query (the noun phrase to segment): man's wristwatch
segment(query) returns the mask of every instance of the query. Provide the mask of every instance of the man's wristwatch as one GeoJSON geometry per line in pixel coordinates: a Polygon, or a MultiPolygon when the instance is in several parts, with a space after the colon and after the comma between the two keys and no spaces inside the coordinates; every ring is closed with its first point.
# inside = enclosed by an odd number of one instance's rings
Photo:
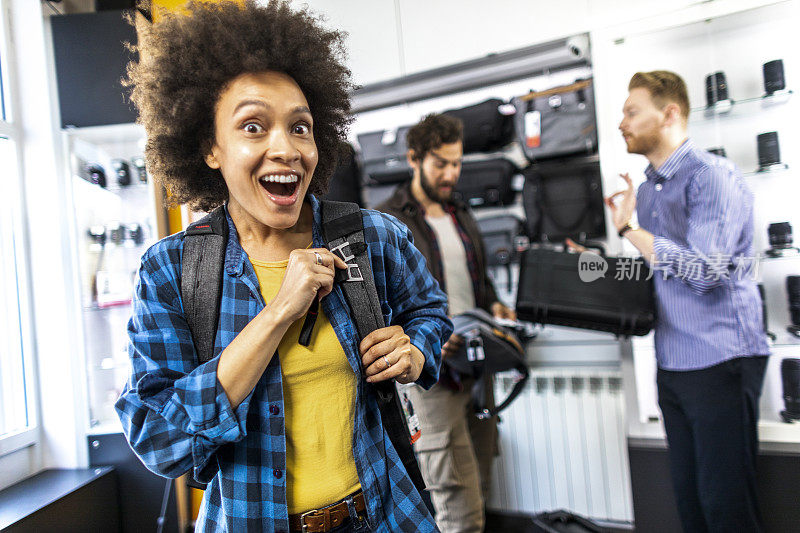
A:
{"type": "Polygon", "coordinates": [[[618,232],[619,238],[623,238],[628,231],[636,230],[640,229],[638,225],[638,224],[628,221],[618,232]]]}

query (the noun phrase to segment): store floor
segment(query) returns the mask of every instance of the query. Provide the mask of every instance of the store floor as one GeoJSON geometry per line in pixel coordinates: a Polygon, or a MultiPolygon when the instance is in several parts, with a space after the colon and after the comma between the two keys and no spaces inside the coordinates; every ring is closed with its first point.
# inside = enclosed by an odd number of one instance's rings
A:
{"type": "MultiPolygon", "coordinates": [[[[485,533],[538,533],[542,530],[533,526],[531,515],[503,513],[488,511],[486,515],[486,524],[485,533]]],[[[630,533],[635,530],[632,525],[624,524],[613,525],[602,523],[601,525],[607,533],[630,533]]]]}

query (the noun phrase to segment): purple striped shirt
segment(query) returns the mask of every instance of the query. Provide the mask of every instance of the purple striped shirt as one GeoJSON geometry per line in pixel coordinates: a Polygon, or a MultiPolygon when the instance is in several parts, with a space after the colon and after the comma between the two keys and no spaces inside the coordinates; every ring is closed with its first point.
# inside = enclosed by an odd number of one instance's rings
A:
{"type": "Polygon", "coordinates": [[[736,357],[769,354],[763,323],[760,297],[753,274],[753,198],[738,169],[730,161],[697,148],[691,140],[687,140],[656,170],[650,164],[645,171],[647,179],[637,190],[637,212],[639,225],[654,235],[655,268],[655,284],[658,318],[655,330],[656,357],[659,367],[668,370],[691,370],[709,367],[736,357]]]}

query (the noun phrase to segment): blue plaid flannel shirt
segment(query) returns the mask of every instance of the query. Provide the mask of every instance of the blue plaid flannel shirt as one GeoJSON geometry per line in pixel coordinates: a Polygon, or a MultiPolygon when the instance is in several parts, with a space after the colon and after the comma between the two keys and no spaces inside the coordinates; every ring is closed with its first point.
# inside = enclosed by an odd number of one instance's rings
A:
{"type": "MultiPolygon", "coordinates": [[[[226,254],[221,307],[214,359],[200,366],[182,308],[180,291],[182,232],[159,241],[144,254],[134,295],[132,317],[128,325],[132,373],[116,406],[124,431],[133,450],[151,471],[172,479],[190,471],[198,481],[208,483],[197,522],[197,531],[289,531],[286,497],[286,451],[280,359],[274,356],[252,392],[233,410],[215,374],[220,353],[264,306],[255,272],[240,244],[233,221],[228,217],[230,231],[226,254]]],[[[418,384],[428,389],[438,381],[441,346],[453,330],[446,313],[446,297],[429,272],[406,227],[395,218],[377,211],[363,210],[364,231],[386,324],[400,324],[426,359],[418,384]]],[[[358,381],[352,451],[367,504],[368,520],[373,532],[439,531],[384,431],[373,389],[362,379],[358,381]]],[[[361,373],[357,334],[339,285],[321,302],[354,371],[361,373]]],[[[309,194],[314,213],[313,246],[323,247],[318,199],[309,194]]]]}

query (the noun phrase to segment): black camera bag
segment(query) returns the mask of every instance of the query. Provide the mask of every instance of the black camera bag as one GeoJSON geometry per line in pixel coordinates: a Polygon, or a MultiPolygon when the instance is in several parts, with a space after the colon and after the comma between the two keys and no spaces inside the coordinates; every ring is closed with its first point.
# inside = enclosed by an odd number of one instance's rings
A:
{"type": "Polygon", "coordinates": [[[581,281],[581,254],[559,251],[546,248],[532,248],[523,253],[517,297],[516,309],[519,319],[536,323],[559,325],[608,332],[623,336],[646,335],[654,326],[656,318],[655,295],[649,268],[642,258],[600,256],[608,265],[605,275],[591,281],[581,281]]]}
{"type": "Polygon", "coordinates": [[[488,418],[494,416],[507,407],[521,392],[529,376],[524,349],[514,330],[501,325],[486,311],[477,308],[453,317],[454,333],[464,338],[464,345],[456,354],[446,359],[445,363],[464,375],[476,378],[471,394],[476,415],[480,418],[488,418]],[[520,377],[507,397],[493,408],[487,408],[484,395],[486,378],[490,379],[492,374],[515,369],[520,377]]]}
{"type": "Polygon", "coordinates": [[[523,171],[525,178],[522,196],[526,219],[526,230],[532,241],[560,241],[568,237],[581,242],[587,239],[601,238],[605,236],[605,213],[599,159],[594,157],[572,158],[547,161],[533,164],[523,171]]]}
{"type": "Polygon", "coordinates": [[[504,213],[477,219],[477,225],[481,235],[487,257],[487,266],[491,267],[508,265],[514,263],[518,260],[517,240],[523,232],[523,223],[516,215],[509,213],[504,213]]]}
{"type": "Polygon", "coordinates": [[[483,160],[471,160],[463,162],[460,177],[455,187],[454,196],[473,207],[500,206],[511,203],[515,195],[512,185],[513,178],[518,172],[516,166],[506,158],[494,158],[483,160]]]}
{"type": "Polygon", "coordinates": [[[513,113],[508,115],[501,112],[502,106],[506,104],[500,99],[494,98],[469,106],[458,109],[451,109],[442,113],[459,119],[463,124],[463,153],[488,152],[499,149],[513,141],[514,131],[513,113]]]}
{"type": "Polygon", "coordinates": [[[365,133],[357,135],[363,161],[363,170],[366,177],[365,185],[373,185],[405,182],[412,174],[411,168],[407,161],[407,151],[406,136],[409,126],[399,128],[365,133]]]}

